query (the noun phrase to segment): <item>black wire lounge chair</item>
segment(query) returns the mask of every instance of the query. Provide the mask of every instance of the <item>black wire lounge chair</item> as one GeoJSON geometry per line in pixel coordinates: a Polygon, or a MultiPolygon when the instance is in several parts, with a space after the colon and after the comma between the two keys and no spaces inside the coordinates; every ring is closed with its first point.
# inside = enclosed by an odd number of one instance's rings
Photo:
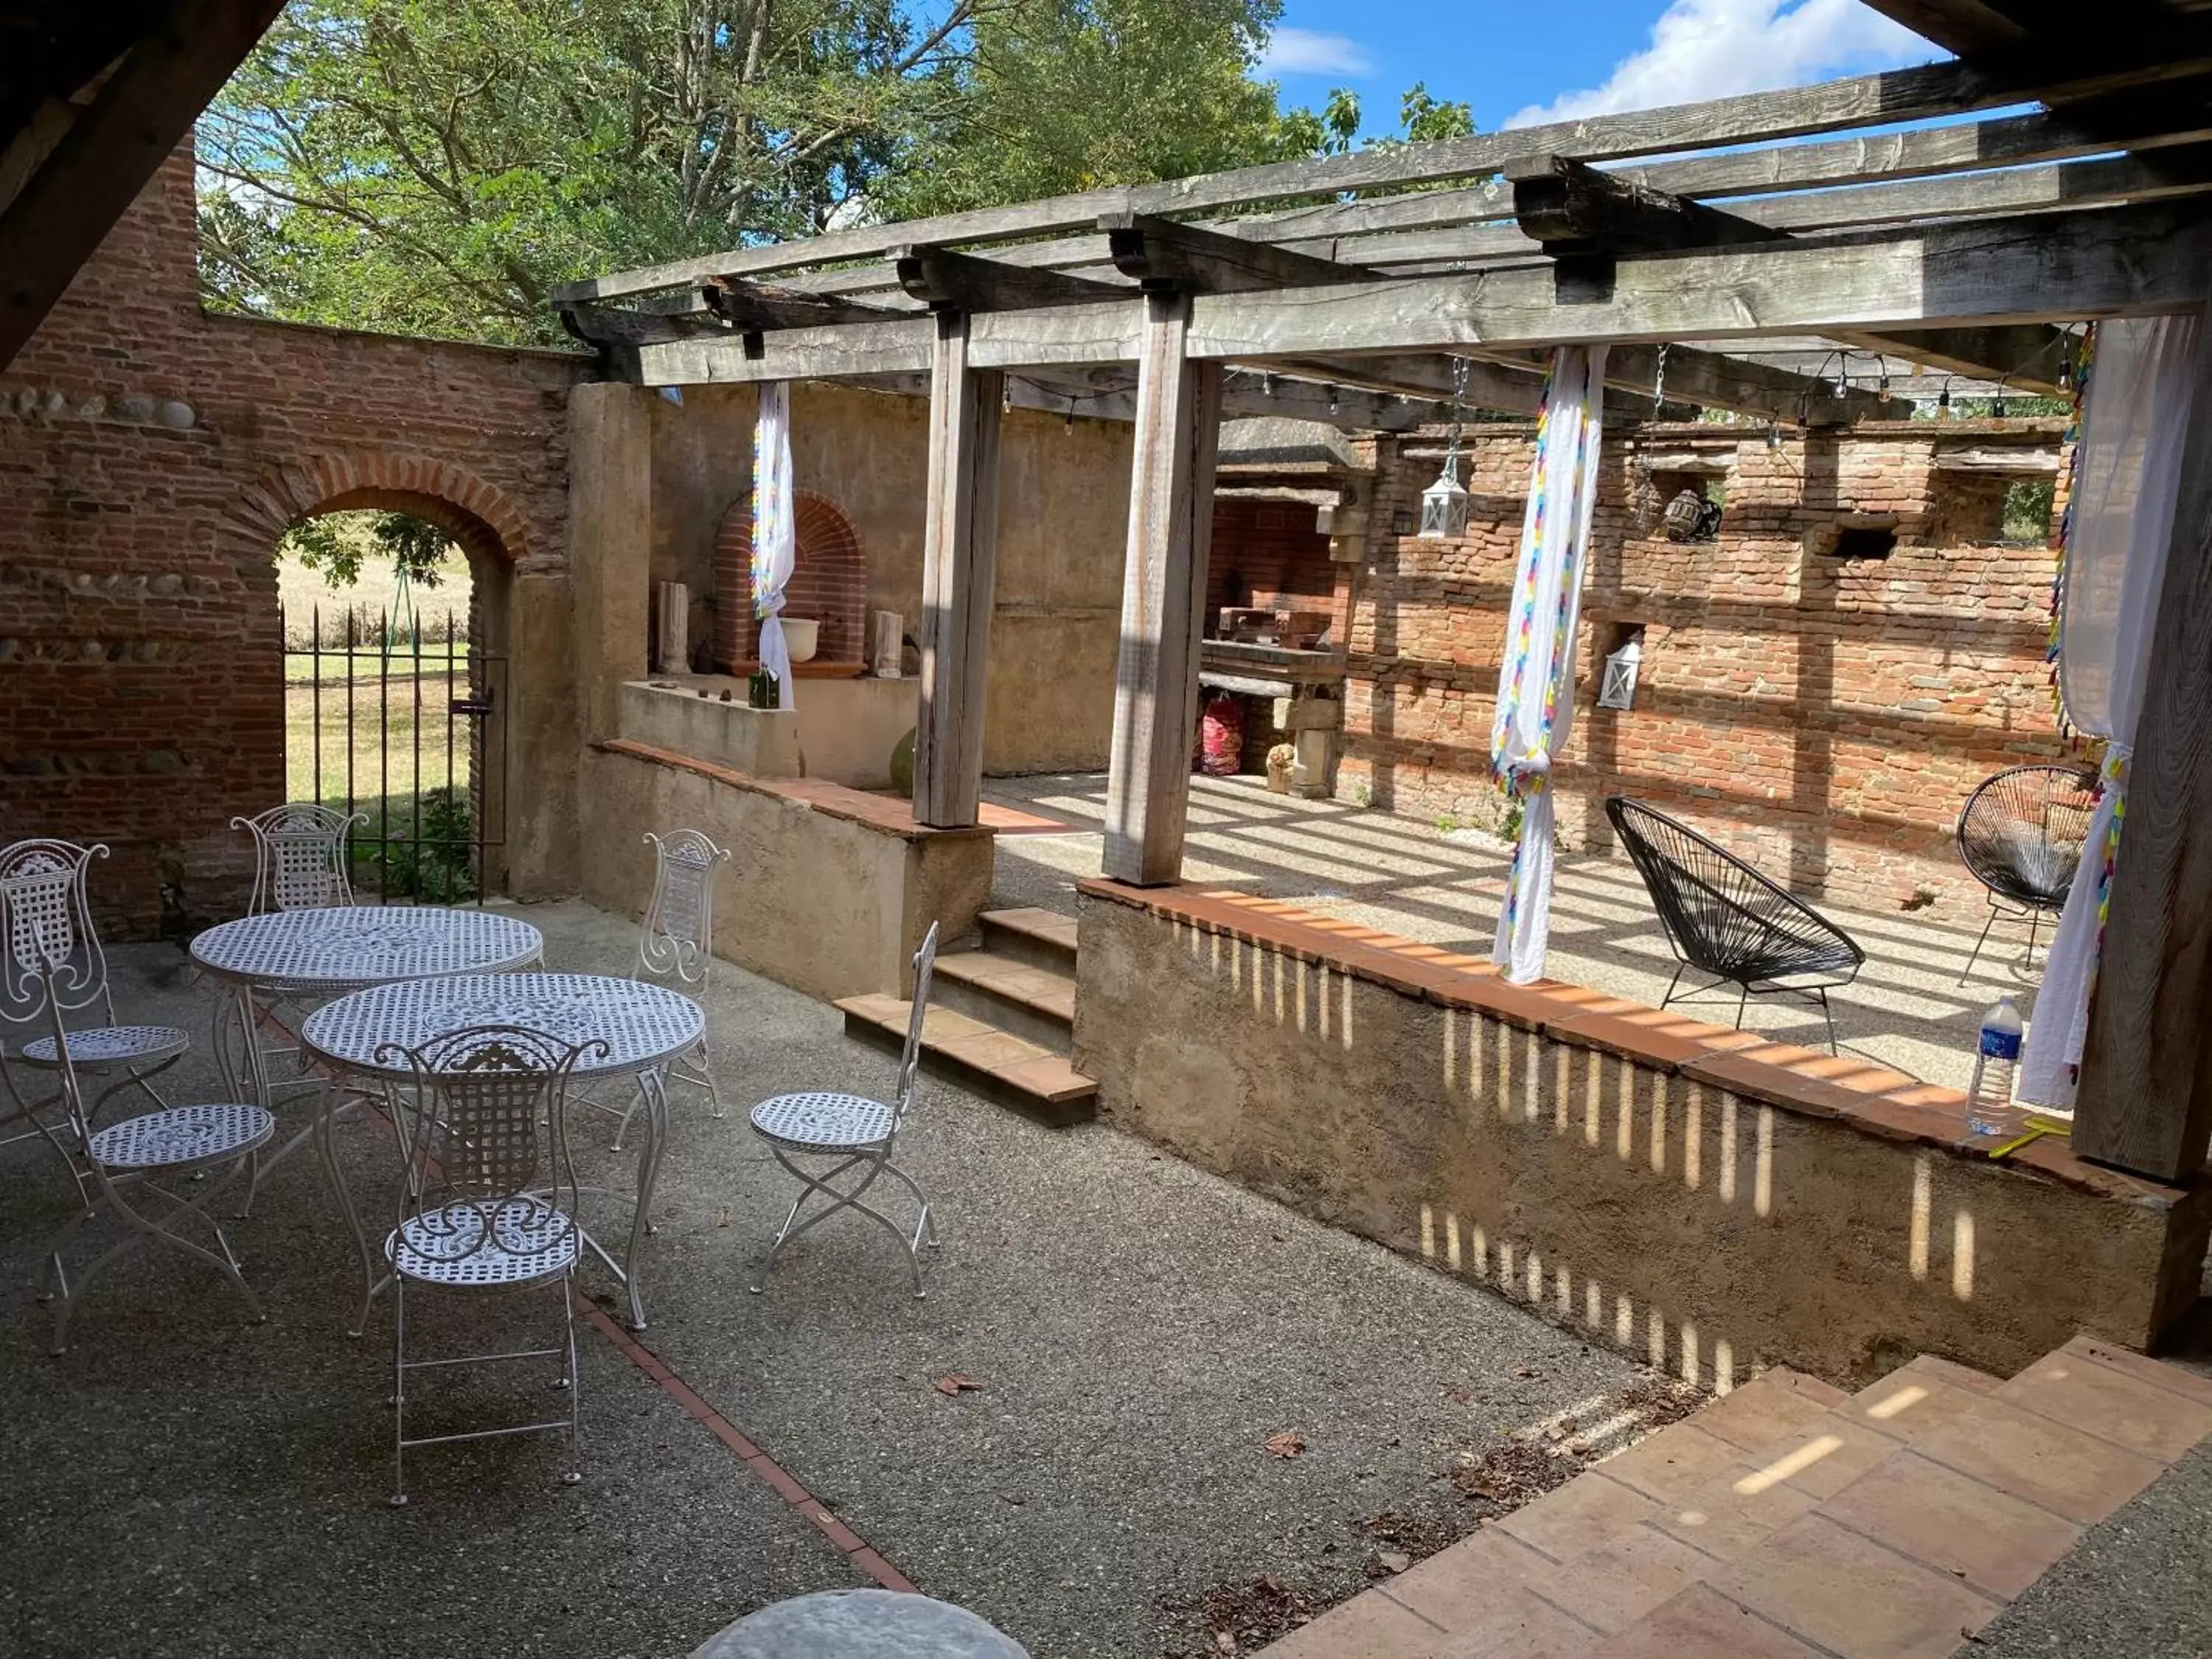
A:
{"type": "Polygon", "coordinates": [[[1740,1028],[1749,994],[1802,996],[1819,1006],[1826,1022],[1832,1053],[1838,1048],[1828,989],[1851,982],[1865,961],[1865,952],[1847,934],[1767,877],[1704,836],[1643,803],[1617,796],[1607,799],[1605,811],[1646,884],[1678,963],[1662,1007],[1677,999],[1683,974],[1693,969],[1711,977],[1691,995],[1732,982],[1740,988],[1735,1023],[1740,1028]]]}
{"type": "Polygon", "coordinates": [[[1960,817],[1956,835],[1957,851],[1969,872],[1985,888],[1990,912],[1959,982],[1965,985],[1996,921],[2001,917],[2028,921],[2027,959],[2032,965],[2039,921],[2063,910],[2080,862],[2095,801],[2096,773],[2083,765],[2034,764],[2009,769],[1990,776],[1972,792],[1960,817]]]}

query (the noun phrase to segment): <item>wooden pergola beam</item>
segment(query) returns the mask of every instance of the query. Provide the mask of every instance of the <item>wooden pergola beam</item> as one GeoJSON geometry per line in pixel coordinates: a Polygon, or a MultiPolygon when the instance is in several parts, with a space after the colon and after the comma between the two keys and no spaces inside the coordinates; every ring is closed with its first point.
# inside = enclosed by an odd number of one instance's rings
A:
{"type": "Polygon", "coordinates": [[[2079,345],[2067,331],[2043,323],[1915,331],[1828,330],[1831,337],[1848,345],[1921,364],[1932,370],[2013,386],[2025,392],[2054,396],[2061,391],[2057,382],[2060,363],[2069,361],[2079,345]]]}
{"type": "Polygon", "coordinates": [[[1148,292],[1170,291],[1224,294],[1275,289],[1324,286],[1365,279],[1373,273],[1273,244],[1137,213],[1121,212],[1101,216],[1099,228],[1106,234],[1110,258],[1116,269],[1148,292]]]}
{"type": "Polygon", "coordinates": [[[1187,215],[1352,191],[1420,185],[1490,176],[1513,156],[1548,151],[1589,161],[1772,141],[1866,125],[1933,119],[2036,99],[2083,99],[2212,74],[2212,51],[2124,66],[2068,73],[2041,87],[2023,87],[1965,63],[1951,62],[1796,88],[1384,149],[1245,168],[1190,179],[1049,198],[1017,207],[986,209],[911,222],[829,233],[805,240],[725,252],[564,284],[553,294],[556,304],[696,285],[718,276],[754,276],[875,258],[914,242],[949,245],[1053,236],[1091,228],[1103,213],[1187,215]]]}
{"type": "Polygon", "coordinates": [[[1773,240],[1785,234],[1680,195],[1618,178],[1566,155],[1540,154],[1514,158],[1501,171],[1513,190],[1516,218],[1521,233],[1554,257],[1593,257],[1732,246],[1773,240]]]}
{"type": "MultiPolygon", "coordinates": [[[[1845,425],[1862,419],[1907,417],[1913,405],[1893,397],[1885,404],[1877,391],[1854,388],[1839,398],[1831,381],[1795,371],[1671,343],[1663,348],[1644,344],[1616,344],[1607,351],[1606,385],[1626,393],[1641,393],[1646,406],[1644,418],[1656,418],[1648,405],[1656,387],[1674,403],[1768,418],[1778,424],[1807,428],[1845,425]]],[[[1540,368],[1540,358],[1529,353],[1516,358],[1540,368]]]]}
{"type": "Polygon", "coordinates": [[[911,297],[938,311],[979,312],[1036,308],[1088,303],[1120,297],[1120,290],[1112,286],[1046,270],[1012,264],[929,245],[912,245],[894,249],[891,256],[899,285],[911,297]]]}
{"type": "Polygon", "coordinates": [[[131,49],[0,213],[0,368],[9,364],[82,267],[280,11],[283,0],[179,0],[131,49]]]}
{"type": "Polygon", "coordinates": [[[837,296],[729,278],[702,287],[699,293],[708,310],[725,322],[751,331],[882,320],[900,315],[896,311],[837,296]]]}

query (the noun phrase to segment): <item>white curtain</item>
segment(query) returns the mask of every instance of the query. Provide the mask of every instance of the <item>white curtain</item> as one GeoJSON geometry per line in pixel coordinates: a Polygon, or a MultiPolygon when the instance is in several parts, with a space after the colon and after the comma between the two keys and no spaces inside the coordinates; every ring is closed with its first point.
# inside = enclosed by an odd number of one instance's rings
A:
{"type": "Polygon", "coordinates": [[[2100,952],[2106,910],[2179,482],[2181,453],[2195,375],[2200,322],[2193,316],[2112,321],[2100,325],[2086,395],[2059,611],[2059,684],[2065,714],[2079,732],[2107,741],[2098,798],[2075,878],[2054,939],[2024,1048],[2018,1096],[2046,1109],[2070,1112],[2100,952]]]}
{"type": "Polygon", "coordinates": [[[1554,758],[1565,745],[1574,712],[1574,672],[1580,594],[1596,493],[1606,348],[1561,347],[1555,351],[1544,401],[1507,629],[1492,742],[1492,775],[1522,806],[1522,823],[1492,956],[1514,984],[1541,977],[1547,949],[1553,861],[1553,805],[1548,779],[1554,758]]]}
{"type": "Polygon", "coordinates": [[[761,386],[754,443],[752,516],[751,577],[756,614],[759,621],[759,661],[779,685],[779,706],[788,710],[794,706],[790,659],[781,621],[786,591],[795,565],[795,531],[790,439],[788,383],[776,382],[761,386]]]}

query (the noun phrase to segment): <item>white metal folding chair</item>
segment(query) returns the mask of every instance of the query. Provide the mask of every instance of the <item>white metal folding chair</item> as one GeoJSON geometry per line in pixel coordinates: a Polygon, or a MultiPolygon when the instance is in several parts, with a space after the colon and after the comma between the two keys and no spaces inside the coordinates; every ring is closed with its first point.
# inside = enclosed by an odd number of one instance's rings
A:
{"type": "Polygon", "coordinates": [[[573,1046],[551,1035],[516,1025],[483,1025],[445,1033],[411,1050],[393,1043],[379,1047],[377,1064],[408,1066],[414,1082],[398,1114],[405,1164],[398,1222],[385,1243],[394,1291],[395,1506],[405,1504],[405,1451],[423,1445],[566,1429],[569,1438],[568,1485],[580,1480],[572,1281],[584,1242],[577,1216],[577,1178],[569,1151],[567,1090],[579,1056],[605,1054],[604,1042],[573,1046]],[[559,1359],[568,1415],[500,1427],[409,1437],[405,1422],[408,1376],[425,1369],[544,1358],[559,1359]],[[407,1292],[410,1285],[489,1292],[550,1286],[561,1300],[562,1336],[558,1346],[410,1360],[407,1357],[407,1292]]]}
{"type": "Polygon", "coordinates": [[[350,836],[355,826],[368,823],[366,813],[346,814],[313,802],[288,802],[253,816],[233,818],[232,829],[248,831],[256,850],[256,874],[246,914],[319,908],[350,907],[355,902],[349,868],[350,836]]]}
{"type": "Polygon", "coordinates": [[[917,1297],[926,1295],[919,1253],[923,1245],[939,1245],[930,1203],[914,1177],[893,1161],[894,1145],[910,1108],[918,1066],[922,1027],[932,981],[939,929],[933,922],[915,957],[915,983],[893,1102],[888,1104],[846,1092],[813,1091],[780,1095],[756,1105],[750,1115],[750,1127],[767,1142],[777,1162],[803,1186],[750,1288],[757,1294],[784,1245],[840,1211],[852,1209],[878,1222],[900,1239],[908,1255],[917,1297]],[[884,1176],[907,1188],[921,1208],[911,1231],[861,1200],[884,1176]],[[826,1201],[801,1221],[802,1208],[817,1194],[826,1201]],[[817,1164],[812,1172],[793,1158],[817,1164]]]}
{"type": "MultiPolygon", "coordinates": [[[[6,951],[10,971],[0,980],[0,1033],[13,1026],[36,1030],[16,1049],[22,1064],[51,1073],[63,1066],[58,1037],[47,1029],[49,1009],[27,992],[36,975],[64,1024],[78,1021],[67,1033],[70,1064],[88,1079],[114,1078],[87,1107],[88,1120],[95,1118],[112,1096],[134,1086],[158,1108],[169,1104],[149,1080],[175,1063],[191,1048],[188,1033],[172,1025],[119,1023],[114,1008],[105,957],[88,908],[88,872],[92,860],[109,855],[105,845],[82,846],[54,840],[27,840],[0,848],[0,947],[6,951]]],[[[0,1126],[38,1121],[37,1113],[62,1103],[60,1094],[52,1094],[0,1116],[0,1126]]],[[[35,1126],[9,1137],[9,1142],[45,1132],[35,1126]]]]}
{"type": "MultiPolygon", "coordinates": [[[[288,802],[251,817],[234,817],[231,828],[247,831],[255,847],[256,870],[246,914],[256,915],[307,908],[349,908],[356,902],[349,875],[351,833],[368,820],[365,812],[344,813],[313,802],[288,802]]],[[[283,1034],[286,1040],[264,1048],[263,1077],[277,1075],[276,1061],[299,1054],[293,1028],[277,1010],[289,1006],[296,1018],[314,994],[301,987],[257,988],[254,1002],[258,1023],[283,1034]]],[[[230,1029],[240,1022],[219,1016],[216,1022],[217,1042],[234,1060],[243,1062],[242,1044],[256,1040],[256,1035],[230,1029]]],[[[251,1067],[234,1066],[232,1075],[250,1075],[251,1067]]],[[[317,1085],[302,1083],[303,1091],[317,1085]]]]}
{"type": "MultiPolygon", "coordinates": [[[[67,956],[33,925],[25,931],[27,950],[13,939],[0,968],[9,998],[40,1005],[47,1018],[64,1121],[58,1129],[33,1116],[65,1159],[78,1188],[79,1208],[52,1242],[38,1296],[45,1303],[58,1297],[51,1351],[63,1352],[76,1305],[100,1273],[149,1241],[163,1243],[218,1268],[240,1291],[258,1323],[265,1316],[210,1206],[238,1175],[252,1173],[259,1151],[274,1136],[275,1117],[259,1105],[234,1103],[166,1107],[97,1128],[83,1099],[72,1056],[76,1039],[64,1024],[58,988],[70,983],[67,956]],[[104,1213],[124,1223],[124,1235],[69,1278],[64,1255],[83,1228],[104,1213]],[[183,1235],[179,1228],[204,1224],[214,1240],[213,1250],[183,1235]],[[164,1178],[216,1176],[191,1182],[189,1195],[163,1184],[164,1178]]],[[[0,1083],[20,1111],[31,1115],[0,1054],[0,1083]]]]}
{"type": "MultiPolygon", "coordinates": [[[[656,853],[655,883],[641,927],[635,978],[676,985],[696,997],[703,997],[713,969],[713,902],[715,876],[732,855],[700,831],[685,828],[662,836],[648,831],[643,839],[656,853]]],[[[704,1089],[713,1118],[725,1117],[713,1066],[709,1037],[704,1030],[693,1050],[668,1065],[666,1076],[704,1089]]],[[[642,1099],[640,1095],[624,1109],[611,1149],[617,1152],[642,1099]]]]}

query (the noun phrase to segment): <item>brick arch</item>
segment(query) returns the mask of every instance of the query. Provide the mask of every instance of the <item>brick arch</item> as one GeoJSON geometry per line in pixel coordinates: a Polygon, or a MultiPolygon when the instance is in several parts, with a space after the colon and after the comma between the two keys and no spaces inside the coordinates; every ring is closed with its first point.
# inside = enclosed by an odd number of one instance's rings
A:
{"type": "Polygon", "coordinates": [[[494,570],[519,562],[532,552],[521,514],[500,490],[449,463],[426,457],[381,453],[319,455],[267,470],[246,489],[226,517],[226,527],[253,555],[265,556],[270,546],[298,521],[322,513],[364,508],[404,512],[444,529],[474,560],[490,560],[494,570]]]}
{"type": "MultiPolygon", "coordinates": [[[[796,544],[793,574],[787,590],[786,615],[815,618],[821,623],[816,661],[858,664],[866,660],[866,563],[858,531],[833,499],[811,490],[795,491],[794,527],[796,544]]],[[[728,508],[718,531],[714,548],[715,659],[724,669],[734,669],[757,660],[757,623],[753,615],[750,578],[751,495],[749,490],[728,508]]]]}

